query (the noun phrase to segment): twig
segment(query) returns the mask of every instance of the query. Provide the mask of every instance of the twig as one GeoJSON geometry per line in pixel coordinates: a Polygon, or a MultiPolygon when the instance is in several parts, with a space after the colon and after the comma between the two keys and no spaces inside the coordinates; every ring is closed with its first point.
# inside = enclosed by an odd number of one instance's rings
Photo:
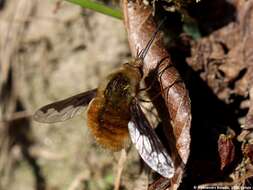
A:
{"type": "Polygon", "coordinates": [[[124,167],[127,157],[127,153],[125,149],[124,148],[121,152],[120,158],[118,162],[117,171],[116,177],[114,183],[114,190],[119,190],[120,188],[120,186],[121,178],[124,167]]]}
{"type": "Polygon", "coordinates": [[[8,122],[7,123],[12,121],[21,119],[26,118],[28,118],[32,116],[32,113],[25,111],[20,111],[18,112],[12,113],[11,115],[3,118],[2,119],[0,122],[0,124],[4,123],[8,122]]]}
{"type": "Polygon", "coordinates": [[[82,182],[86,180],[88,178],[88,174],[86,173],[82,173],[78,175],[71,184],[68,189],[69,190],[77,190],[79,186],[80,186],[82,182]]]}

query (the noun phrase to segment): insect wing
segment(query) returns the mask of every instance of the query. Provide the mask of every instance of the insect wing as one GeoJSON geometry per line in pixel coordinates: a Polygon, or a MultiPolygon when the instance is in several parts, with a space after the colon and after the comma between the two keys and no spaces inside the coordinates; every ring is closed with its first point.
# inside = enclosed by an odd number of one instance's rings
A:
{"type": "Polygon", "coordinates": [[[129,123],[128,124],[128,128],[130,136],[131,139],[137,150],[139,154],[149,167],[150,167],[161,175],[167,178],[172,178],[175,172],[175,170],[173,162],[171,158],[167,152],[165,148],[154,131],[151,127],[147,119],[141,109],[138,103],[134,100],[133,103],[130,108],[131,114],[131,119],[129,123]]]}
{"type": "Polygon", "coordinates": [[[37,110],[33,116],[33,119],[38,122],[47,123],[51,123],[64,121],[69,119],[76,115],[80,114],[85,106],[87,106],[92,99],[96,96],[96,93],[97,89],[92,89],[94,90],[87,91],[73,96],[66,99],[55,102],[42,107],[38,110],[37,110]]]}

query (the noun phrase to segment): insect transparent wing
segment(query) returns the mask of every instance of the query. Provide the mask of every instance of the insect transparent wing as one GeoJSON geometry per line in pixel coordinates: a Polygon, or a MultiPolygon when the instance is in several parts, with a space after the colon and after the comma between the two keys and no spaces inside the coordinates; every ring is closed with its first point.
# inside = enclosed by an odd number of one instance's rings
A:
{"type": "Polygon", "coordinates": [[[64,121],[69,119],[76,115],[77,115],[81,113],[83,108],[88,105],[91,100],[95,97],[97,89],[92,89],[94,90],[87,91],[73,96],[66,99],[55,102],[42,107],[38,110],[37,110],[33,116],[33,119],[38,122],[47,123],[51,123],[64,121]]]}
{"type": "Polygon", "coordinates": [[[139,154],[149,167],[150,167],[161,175],[167,178],[172,178],[175,172],[175,170],[173,162],[171,158],[167,152],[165,148],[154,131],[151,127],[149,123],[137,102],[134,100],[130,108],[131,114],[131,119],[129,123],[128,122],[128,126],[130,137],[137,150],[139,154]]]}

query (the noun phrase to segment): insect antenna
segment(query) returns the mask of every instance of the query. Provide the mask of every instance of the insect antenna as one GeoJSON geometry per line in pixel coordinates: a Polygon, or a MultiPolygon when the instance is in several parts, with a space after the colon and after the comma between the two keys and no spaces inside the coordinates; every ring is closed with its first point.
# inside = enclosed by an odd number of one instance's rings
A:
{"type": "Polygon", "coordinates": [[[153,43],[155,39],[156,36],[160,30],[161,27],[164,23],[167,18],[166,16],[158,25],[158,26],[155,32],[153,33],[151,38],[144,49],[142,49],[138,54],[137,52],[137,57],[143,59],[144,59],[148,52],[148,51],[153,43]]]}

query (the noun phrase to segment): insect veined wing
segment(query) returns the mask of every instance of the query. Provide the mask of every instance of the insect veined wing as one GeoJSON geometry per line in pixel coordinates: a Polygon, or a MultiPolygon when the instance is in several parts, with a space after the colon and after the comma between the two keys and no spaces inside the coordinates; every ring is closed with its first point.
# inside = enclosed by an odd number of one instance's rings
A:
{"type": "Polygon", "coordinates": [[[175,168],[172,159],[163,145],[157,135],[151,127],[148,121],[136,100],[133,101],[130,107],[131,119],[128,124],[128,128],[131,139],[137,150],[139,154],[148,166],[157,172],[161,175],[167,178],[172,178],[175,172],[175,168]]]}
{"type": "Polygon", "coordinates": [[[83,108],[88,105],[91,100],[96,96],[97,89],[92,89],[94,90],[87,91],[73,96],[66,99],[55,102],[42,107],[36,111],[34,115],[33,114],[33,119],[38,122],[47,123],[51,123],[64,121],[69,119],[78,114],[82,113],[83,108]]]}

